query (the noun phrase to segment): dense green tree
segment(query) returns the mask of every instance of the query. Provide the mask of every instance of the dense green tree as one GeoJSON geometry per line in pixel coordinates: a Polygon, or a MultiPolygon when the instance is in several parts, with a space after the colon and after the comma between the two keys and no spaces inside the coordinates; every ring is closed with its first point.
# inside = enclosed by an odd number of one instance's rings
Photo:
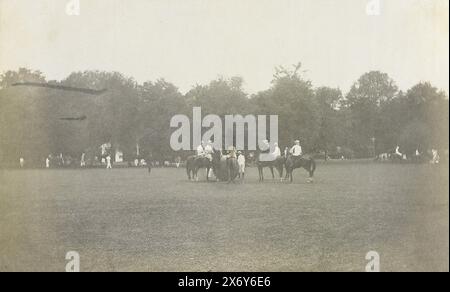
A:
{"type": "Polygon", "coordinates": [[[188,114],[188,109],[186,101],[176,86],[162,79],[155,82],[149,81],[138,87],[141,104],[138,117],[138,129],[136,137],[136,141],[141,145],[142,149],[141,155],[144,156],[151,154],[156,159],[162,159],[175,155],[169,146],[171,133],[170,120],[176,114],[188,114]]]}
{"type": "Polygon", "coordinates": [[[25,68],[20,68],[16,71],[7,71],[0,75],[0,89],[2,88],[6,88],[16,83],[29,82],[41,82],[41,83],[46,81],[46,79],[42,72],[25,68]]]}
{"type": "Polygon", "coordinates": [[[340,118],[340,114],[339,110],[340,104],[343,98],[342,93],[339,89],[325,87],[321,87],[315,90],[315,97],[318,104],[319,105],[320,125],[319,135],[316,142],[316,149],[325,152],[325,158],[327,157],[329,152],[336,151],[337,146],[343,146],[339,144],[340,140],[340,136],[344,134],[342,127],[339,122],[340,118]]]}
{"type": "Polygon", "coordinates": [[[280,145],[284,146],[288,146],[292,145],[294,140],[301,139],[304,147],[306,151],[313,151],[319,136],[321,119],[320,116],[319,104],[315,97],[314,91],[311,82],[302,78],[299,72],[301,64],[297,64],[292,71],[284,68],[277,68],[271,88],[265,91],[259,93],[252,98],[257,107],[258,112],[262,114],[275,114],[279,116],[279,137],[280,145]]]}
{"type": "Polygon", "coordinates": [[[170,120],[176,114],[192,115],[192,108],[198,106],[202,108],[202,114],[231,115],[262,114],[279,116],[279,146],[290,146],[294,140],[301,139],[306,152],[324,151],[338,157],[369,157],[375,154],[392,151],[398,144],[404,153],[411,156],[417,148],[421,153],[433,148],[441,151],[448,150],[448,133],[449,101],[447,95],[427,82],[419,83],[405,92],[398,90],[394,82],[387,74],[376,71],[365,73],[356,81],[344,98],[339,89],[324,87],[314,88],[311,82],[302,78],[300,62],[291,68],[277,67],[270,88],[250,97],[243,89],[243,79],[239,77],[219,78],[205,85],[196,85],[183,96],[176,86],[162,79],[138,84],[134,79],[115,72],[88,71],[72,73],[62,81],[50,81],[51,84],[93,89],[107,89],[101,95],[93,95],[61,89],[11,85],[18,82],[46,82],[41,72],[22,68],[17,71],[9,71],[0,75],[0,161],[17,163],[19,156],[26,156],[28,161],[34,160],[36,164],[43,165],[43,158],[50,153],[78,156],[85,151],[98,153],[100,144],[111,142],[113,147],[124,151],[125,159],[135,159],[139,145],[140,156],[153,155],[154,159],[164,160],[189,153],[175,153],[169,146],[171,133],[170,120]],[[87,117],[77,121],[66,121],[64,117],[87,117]]]}
{"type": "Polygon", "coordinates": [[[393,80],[385,73],[377,71],[372,71],[362,75],[352,86],[343,104],[346,107],[350,109],[351,115],[351,123],[352,139],[350,143],[350,147],[355,150],[358,156],[365,157],[373,155],[377,152],[375,148],[377,140],[382,140],[387,130],[382,122],[382,109],[387,105],[391,103],[396,96],[398,89],[393,80]]]}

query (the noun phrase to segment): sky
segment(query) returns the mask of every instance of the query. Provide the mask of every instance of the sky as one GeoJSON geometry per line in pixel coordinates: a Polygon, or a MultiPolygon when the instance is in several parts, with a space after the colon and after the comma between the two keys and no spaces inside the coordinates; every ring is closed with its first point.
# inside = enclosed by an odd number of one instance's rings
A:
{"type": "Polygon", "coordinates": [[[197,84],[206,84],[218,77],[241,76],[244,80],[244,89],[250,94],[270,88],[275,66],[288,67],[299,62],[303,63],[303,76],[312,81],[314,86],[340,87],[345,94],[362,73],[378,70],[388,73],[403,91],[422,81],[429,81],[438,88],[449,92],[449,0],[444,0],[70,0],[0,0],[0,72],[25,67],[42,71],[49,80],[61,80],[74,71],[95,70],[118,71],[141,82],[163,78],[175,84],[184,93],[197,84]],[[72,1],[80,1],[79,16],[66,14],[66,5],[72,1]],[[380,7],[368,14],[367,5],[379,1],[380,7]]]}

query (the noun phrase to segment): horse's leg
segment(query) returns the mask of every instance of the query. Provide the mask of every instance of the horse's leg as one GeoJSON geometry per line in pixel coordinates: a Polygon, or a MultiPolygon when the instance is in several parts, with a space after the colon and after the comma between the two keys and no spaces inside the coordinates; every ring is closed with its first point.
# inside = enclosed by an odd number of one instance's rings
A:
{"type": "Polygon", "coordinates": [[[206,167],[206,179],[208,183],[209,181],[209,175],[210,167],[208,167],[210,166],[206,167]]]}
{"type": "MultiPolygon", "coordinates": [[[[231,167],[230,165],[227,165],[228,179],[228,183],[231,183],[233,181],[232,176],[231,167]]],[[[228,164],[228,162],[226,163],[228,164]]]]}
{"type": "Polygon", "coordinates": [[[278,165],[277,169],[281,183],[283,180],[283,165],[279,166],[278,165]]]}
{"type": "Polygon", "coordinates": [[[198,172],[199,168],[197,167],[196,166],[194,170],[194,174],[193,177],[194,175],[194,180],[197,181],[199,181],[198,176],[198,172]]]}
{"type": "Polygon", "coordinates": [[[188,180],[191,180],[191,176],[190,173],[191,171],[189,166],[186,166],[186,171],[188,178],[188,180]]]}
{"type": "Polygon", "coordinates": [[[270,170],[272,175],[272,180],[276,179],[275,178],[274,175],[273,166],[270,166],[270,170]]]}
{"type": "Polygon", "coordinates": [[[313,175],[314,177],[314,168],[313,163],[311,163],[309,169],[309,180],[308,182],[312,183],[314,180],[313,175]]]}

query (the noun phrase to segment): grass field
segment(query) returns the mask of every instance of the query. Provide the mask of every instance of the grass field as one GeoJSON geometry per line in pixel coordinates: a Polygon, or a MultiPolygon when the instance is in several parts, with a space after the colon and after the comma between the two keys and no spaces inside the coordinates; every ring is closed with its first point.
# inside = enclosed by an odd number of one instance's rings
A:
{"type": "Polygon", "coordinates": [[[306,183],[307,173],[297,169],[293,185],[270,180],[258,184],[256,169],[249,167],[245,183],[236,184],[195,182],[187,181],[184,169],[154,169],[150,176],[145,169],[39,170],[0,170],[0,271],[65,271],[65,253],[74,250],[81,255],[81,271],[364,271],[367,263],[364,255],[373,249],[381,255],[381,271],[449,271],[449,225],[448,166],[379,164],[364,162],[332,162],[319,164],[314,185],[306,183]]]}

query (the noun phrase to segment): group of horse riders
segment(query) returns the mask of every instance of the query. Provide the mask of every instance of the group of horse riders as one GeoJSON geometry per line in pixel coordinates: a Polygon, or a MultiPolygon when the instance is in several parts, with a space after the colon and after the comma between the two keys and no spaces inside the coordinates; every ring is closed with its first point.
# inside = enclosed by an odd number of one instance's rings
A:
{"type": "MultiPolygon", "coordinates": [[[[295,163],[301,159],[303,155],[303,151],[299,140],[294,141],[294,145],[290,148],[286,146],[283,155],[280,148],[276,142],[271,146],[268,140],[264,140],[260,146],[260,152],[257,158],[258,165],[271,167],[272,166],[271,162],[276,163],[284,158],[291,157],[294,163],[295,163]]],[[[246,159],[244,153],[241,151],[237,151],[234,146],[229,146],[224,151],[215,149],[211,140],[206,143],[203,140],[196,150],[196,159],[207,159],[212,163],[214,153],[219,152],[222,160],[227,161],[232,158],[236,159],[238,167],[238,174],[239,178],[245,178],[245,173],[246,159]]],[[[212,169],[210,169],[206,177],[212,177],[212,169]]]]}
{"type": "MultiPolygon", "coordinates": [[[[212,156],[214,152],[214,148],[211,140],[206,143],[203,140],[196,150],[196,155],[199,157],[207,157],[212,162],[212,156]]],[[[272,159],[270,160],[275,160],[282,156],[281,150],[276,142],[274,143],[273,147],[273,151],[271,152],[270,144],[268,140],[264,140],[261,149],[261,154],[269,154],[272,159]]],[[[286,158],[289,154],[295,158],[300,158],[303,154],[302,148],[300,144],[300,140],[296,140],[291,148],[286,147],[284,151],[284,155],[286,158]]],[[[237,158],[242,155],[244,158],[242,151],[237,151],[234,146],[230,146],[223,152],[223,156],[227,158],[237,158]]]]}

